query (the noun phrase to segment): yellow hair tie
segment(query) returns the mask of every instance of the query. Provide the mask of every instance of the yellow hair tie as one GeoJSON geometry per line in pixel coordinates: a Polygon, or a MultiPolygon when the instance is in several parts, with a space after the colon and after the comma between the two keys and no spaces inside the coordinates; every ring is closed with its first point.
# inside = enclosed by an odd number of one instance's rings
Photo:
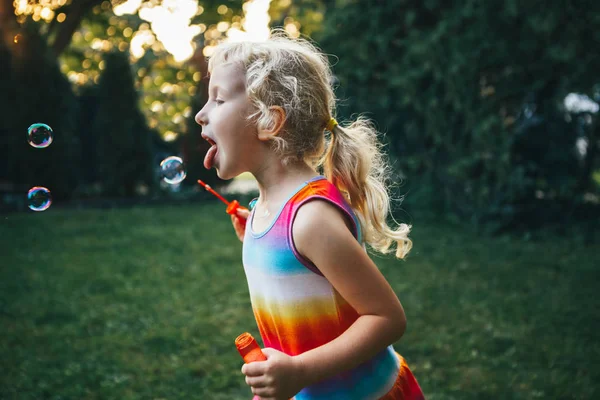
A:
{"type": "Polygon", "coordinates": [[[338,123],[335,118],[331,118],[327,124],[325,129],[331,132],[332,132],[334,128],[338,125],[338,123]]]}

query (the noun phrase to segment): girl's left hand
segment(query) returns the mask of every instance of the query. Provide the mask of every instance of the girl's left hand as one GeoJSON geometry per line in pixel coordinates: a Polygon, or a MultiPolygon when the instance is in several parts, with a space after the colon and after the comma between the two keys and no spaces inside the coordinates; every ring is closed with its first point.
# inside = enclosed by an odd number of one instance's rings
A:
{"type": "Polygon", "coordinates": [[[295,358],[277,350],[270,348],[263,348],[262,352],[267,357],[267,361],[258,361],[242,365],[242,373],[246,375],[246,383],[252,388],[252,393],[260,397],[261,400],[286,400],[290,399],[304,387],[302,380],[301,367],[295,358]]]}

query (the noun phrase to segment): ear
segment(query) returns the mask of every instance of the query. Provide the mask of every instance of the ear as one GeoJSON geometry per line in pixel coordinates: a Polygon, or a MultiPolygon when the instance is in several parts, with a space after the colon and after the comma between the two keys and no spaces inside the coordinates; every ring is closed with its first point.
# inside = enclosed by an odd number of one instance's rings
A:
{"type": "Polygon", "coordinates": [[[282,107],[278,106],[272,106],[268,108],[271,115],[272,121],[269,127],[263,128],[258,130],[258,136],[259,140],[266,141],[279,134],[283,128],[286,119],[286,115],[285,111],[282,107]]]}

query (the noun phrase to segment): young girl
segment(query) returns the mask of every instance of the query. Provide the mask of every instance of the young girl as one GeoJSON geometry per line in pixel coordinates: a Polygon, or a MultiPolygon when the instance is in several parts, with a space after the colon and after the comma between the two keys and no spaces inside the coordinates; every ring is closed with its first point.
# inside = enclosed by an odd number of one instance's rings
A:
{"type": "Polygon", "coordinates": [[[389,206],[387,167],[373,126],[363,118],[343,127],[335,121],[335,99],[331,84],[331,71],[325,56],[307,41],[287,38],[282,32],[274,32],[266,42],[227,43],[218,46],[209,61],[209,100],[195,117],[202,128],[202,136],[211,143],[203,164],[209,169],[214,166],[222,179],[230,179],[246,171],[252,172],[258,183],[260,195],[251,211],[240,211],[231,220],[239,239],[243,241],[243,261],[254,313],[265,348],[266,361],[243,364],[242,372],[253,393],[262,400],[304,399],[424,399],[421,390],[404,360],[391,345],[403,336],[406,325],[404,310],[395,293],[366,252],[365,244],[387,254],[396,243],[396,256],[401,259],[410,251],[409,226],[402,224],[394,229],[385,224],[389,206]],[[325,131],[331,134],[326,142],[325,131]]]}

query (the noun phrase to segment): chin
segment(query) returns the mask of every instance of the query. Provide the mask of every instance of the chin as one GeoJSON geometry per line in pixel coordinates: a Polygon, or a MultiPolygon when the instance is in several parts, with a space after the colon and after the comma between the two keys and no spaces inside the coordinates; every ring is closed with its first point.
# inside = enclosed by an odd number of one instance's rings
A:
{"type": "Polygon", "coordinates": [[[244,170],[242,166],[237,163],[230,164],[224,163],[222,157],[216,161],[214,166],[217,174],[220,179],[225,180],[230,180],[236,177],[241,174],[244,170]]]}
{"type": "Polygon", "coordinates": [[[230,173],[219,168],[216,168],[216,172],[218,177],[223,180],[229,180],[233,179],[236,175],[230,173]]]}

